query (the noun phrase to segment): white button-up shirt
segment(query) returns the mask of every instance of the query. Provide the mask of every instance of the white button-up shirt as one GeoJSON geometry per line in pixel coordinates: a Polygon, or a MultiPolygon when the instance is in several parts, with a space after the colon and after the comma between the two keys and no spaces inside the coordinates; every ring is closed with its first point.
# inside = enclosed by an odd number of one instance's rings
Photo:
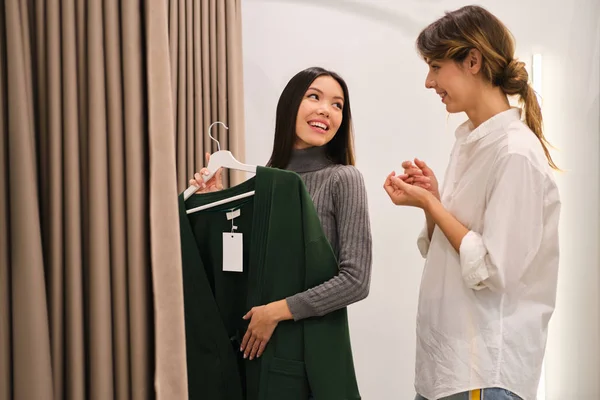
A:
{"type": "Polygon", "coordinates": [[[418,246],[426,261],[422,277],[417,316],[416,391],[428,399],[435,399],[474,389],[497,387],[512,391],[526,400],[535,399],[545,350],[548,323],[555,306],[559,256],[558,227],[560,207],[559,193],[542,147],[537,137],[520,119],[520,109],[513,108],[495,116],[476,128],[468,121],[457,129],[455,143],[441,191],[442,202],[445,208],[470,230],[462,241],[459,255],[436,225],[430,242],[425,227],[418,239],[418,246]]]}

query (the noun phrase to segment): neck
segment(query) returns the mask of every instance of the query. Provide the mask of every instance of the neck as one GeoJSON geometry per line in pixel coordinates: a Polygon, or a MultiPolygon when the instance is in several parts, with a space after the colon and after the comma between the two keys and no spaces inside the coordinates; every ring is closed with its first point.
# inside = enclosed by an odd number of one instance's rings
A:
{"type": "Polygon", "coordinates": [[[310,147],[302,149],[294,149],[289,163],[286,169],[293,171],[297,173],[312,172],[325,168],[334,164],[327,156],[325,146],[319,146],[317,147],[310,147]]]}
{"type": "Polygon", "coordinates": [[[484,122],[496,115],[511,108],[507,97],[501,89],[497,87],[492,88],[486,88],[482,90],[482,96],[474,102],[474,106],[470,109],[465,111],[474,128],[476,128],[484,122]]]}

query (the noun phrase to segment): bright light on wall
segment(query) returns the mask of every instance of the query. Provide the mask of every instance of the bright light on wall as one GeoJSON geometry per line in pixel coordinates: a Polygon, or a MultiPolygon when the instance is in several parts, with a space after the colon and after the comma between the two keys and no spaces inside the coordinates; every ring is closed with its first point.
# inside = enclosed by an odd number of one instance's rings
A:
{"type": "Polygon", "coordinates": [[[542,364],[542,368],[541,375],[538,387],[537,396],[537,400],[546,400],[546,392],[545,371],[545,358],[542,364]]]}

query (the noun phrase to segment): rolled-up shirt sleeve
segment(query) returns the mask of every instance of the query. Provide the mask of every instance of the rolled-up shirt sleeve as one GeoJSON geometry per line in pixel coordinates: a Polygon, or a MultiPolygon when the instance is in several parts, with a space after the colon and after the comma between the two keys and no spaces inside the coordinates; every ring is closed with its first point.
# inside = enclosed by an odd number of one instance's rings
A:
{"type": "Polygon", "coordinates": [[[487,205],[485,210],[482,232],[469,231],[462,241],[459,249],[462,274],[463,280],[468,287],[476,290],[486,288],[494,291],[503,292],[516,287],[539,249],[543,234],[544,188],[545,175],[534,166],[526,156],[519,154],[507,154],[500,159],[495,167],[487,195],[487,205]]]}

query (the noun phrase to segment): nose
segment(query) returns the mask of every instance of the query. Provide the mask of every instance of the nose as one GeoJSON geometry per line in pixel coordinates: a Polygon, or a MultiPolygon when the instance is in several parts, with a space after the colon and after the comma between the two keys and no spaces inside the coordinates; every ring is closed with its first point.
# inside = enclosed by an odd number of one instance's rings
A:
{"type": "Polygon", "coordinates": [[[425,82],[425,86],[427,89],[431,89],[435,87],[435,80],[430,77],[430,74],[427,74],[425,82]]]}
{"type": "Polygon", "coordinates": [[[318,114],[321,115],[326,116],[324,117],[329,117],[330,113],[329,108],[327,105],[321,105],[319,109],[318,110],[318,114]]]}

